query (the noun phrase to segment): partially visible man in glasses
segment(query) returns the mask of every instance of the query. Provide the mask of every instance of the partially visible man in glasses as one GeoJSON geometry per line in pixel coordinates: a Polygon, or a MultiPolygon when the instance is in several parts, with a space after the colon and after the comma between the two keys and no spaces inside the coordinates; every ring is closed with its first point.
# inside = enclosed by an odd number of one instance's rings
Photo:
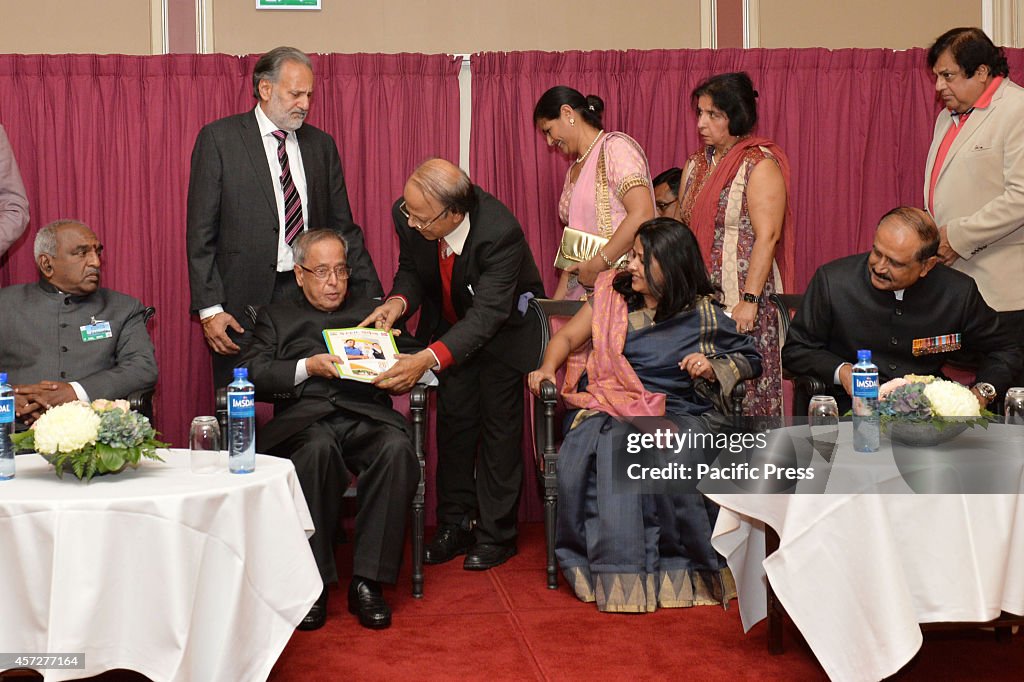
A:
{"type": "Polygon", "coordinates": [[[399,205],[399,210],[406,219],[409,226],[421,232],[426,230],[438,220],[450,213],[450,208],[446,207],[435,216],[425,222],[422,222],[411,214],[406,201],[403,199],[399,205]]]}
{"type": "MultiPolygon", "coordinates": [[[[292,460],[317,532],[309,539],[324,585],[322,594],[298,628],[305,630],[320,628],[326,619],[327,583],[339,581],[333,548],[342,496],[348,484],[347,470],[357,475],[360,507],[356,522],[352,576],[348,592],[348,608],[365,628],[382,629],[391,625],[391,611],[381,592],[381,583],[394,583],[397,579],[408,511],[420,475],[406,420],[392,408],[386,392],[369,384],[340,379],[335,364],[344,361],[329,352],[322,334],[323,329],[355,327],[374,309],[376,302],[364,293],[349,293],[348,247],[338,231],[324,229],[305,232],[293,243],[294,276],[305,298],[300,301],[280,301],[260,308],[251,342],[240,363],[248,368],[259,399],[273,399],[290,393],[295,400],[279,404],[274,419],[257,433],[257,450],[292,460]]],[[[400,350],[411,352],[423,347],[404,334],[396,339],[400,350]]]]}
{"type": "Polygon", "coordinates": [[[671,218],[681,221],[680,199],[679,194],[682,172],[681,168],[673,167],[661,173],[653,179],[657,214],[661,217],[671,218]]]}

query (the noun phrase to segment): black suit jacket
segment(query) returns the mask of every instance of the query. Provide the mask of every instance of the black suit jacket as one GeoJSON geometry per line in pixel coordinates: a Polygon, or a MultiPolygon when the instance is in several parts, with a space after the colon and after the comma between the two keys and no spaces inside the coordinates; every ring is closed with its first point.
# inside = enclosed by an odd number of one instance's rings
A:
{"type": "Polygon", "coordinates": [[[860,254],[836,260],[819,268],[809,284],[782,351],[782,364],[790,373],[816,376],[839,394],[846,393],[833,383],[835,369],[843,362],[856,362],[857,349],[871,349],[881,382],[910,373],[940,376],[943,364],[952,357],[950,352],[913,356],[913,340],[959,333],[963,350],[980,354],[985,358],[977,371],[977,380],[992,383],[1001,396],[1021,367],[1022,359],[1017,342],[1005,327],[1000,325],[996,312],[986,304],[972,278],[941,264],[936,265],[926,276],[904,291],[903,301],[897,301],[893,292],[876,290],[871,283],[867,264],[868,254],[860,254]]]}
{"type": "MultiPolygon", "coordinates": [[[[254,110],[212,122],[201,129],[193,149],[187,206],[187,244],[192,311],[220,304],[243,325],[250,324],[243,312],[246,305],[263,306],[271,301],[276,273],[279,221],[273,183],[280,181],[270,171],[254,110]]],[[[350,285],[351,294],[368,297],[381,296],[382,288],[359,227],[352,220],[338,149],[330,135],[306,123],[296,131],[306,178],[308,206],[304,217],[307,228],[328,228],[340,232],[348,243],[348,263],[353,269],[350,285]]]]}
{"type": "Polygon", "coordinates": [[[461,254],[455,258],[452,276],[452,301],[458,320],[451,326],[442,316],[442,289],[437,242],[425,239],[417,230],[410,228],[396,201],[393,210],[393,218],[400,244],[399,264],[390,296],[403,296],[408,303],[407,316],[422,308],[416,336],[426,344],[437,339],[448,348],[456,364],[462,363],[479,351],[524,373],[535,369],[540,340],[540,331],[532,317],[525,317],[517,308],[521,296],[527,292],[541,298],[545,294],[537,267],[518,221],[500,201],[474,185],[478,205],[469,215],[470,231],[461,254]]]}
{"type": "MultiPolygon", "coordinates": [[[[322,333],[324,329],[353,327],[367,317],[378,303],[369,299],[349,297],[336,312],[318,311],[306,301],[273,303],[260,309],[251,343],[238,365],[249,368],[250,380],[255,384],[257,400],[276,401],[275,418],[258,432],[257,450],[265,452],[322,418],[340,409],[372,420],[385,422],[408,432],[407,420],[393,409],[389,394],[369,384],[345,379],[330,379],[311,377],[298,386],[294,385],[297,360],[328,352],[322,333]],[[292,395],[290,399],[280,399],[284,395],[292,395]]],[[[403,333],[396,340],[401,352],[412,352],[422,349],[422,345],[403,333]]]]}

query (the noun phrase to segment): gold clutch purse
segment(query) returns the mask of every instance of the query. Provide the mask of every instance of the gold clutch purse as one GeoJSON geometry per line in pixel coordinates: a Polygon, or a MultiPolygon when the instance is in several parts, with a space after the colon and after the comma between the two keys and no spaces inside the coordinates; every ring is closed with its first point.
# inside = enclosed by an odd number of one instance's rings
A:
{"type": "Polygon", "coordinates": [[[554,263],[555,267],[563,270],[573,265],[577,265],[598,255],[598,251],[607,243],[608,239],[595,234],[579,230],[569,227],[565,227],[554,263]]]}

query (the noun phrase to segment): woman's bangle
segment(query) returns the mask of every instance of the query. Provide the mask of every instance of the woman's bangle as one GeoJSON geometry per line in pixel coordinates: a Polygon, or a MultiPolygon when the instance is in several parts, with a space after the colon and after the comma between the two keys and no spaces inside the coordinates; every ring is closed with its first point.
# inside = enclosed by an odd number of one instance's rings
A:
{"type": "Polygon", "coordinates": [[[602,246],[598,251],[598,254],[605,264],[607,268],[612,268],[616,267],[616,262],[609,259],[606,255],[602,246]]]}

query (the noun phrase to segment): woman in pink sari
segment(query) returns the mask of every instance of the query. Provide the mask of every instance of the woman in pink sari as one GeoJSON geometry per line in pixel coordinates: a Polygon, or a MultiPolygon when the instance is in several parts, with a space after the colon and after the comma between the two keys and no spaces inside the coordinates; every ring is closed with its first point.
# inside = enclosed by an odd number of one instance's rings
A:
{"type": "Polygon", "coordinates": [[[585,288],[592,288],[598,273],[615,266],[618,261],[631,247],[637,230],[643,222],[655,217],[655,203],[649,168],[645,154],[637,142],[624,133],[604,131],[602,120],[604,102],[595,95],[584,96],[575,89],[565,86],[556,86],[545,92],[534,108],[534,123],[550,145],[573,161],[567,171],[559,204],[559,216],[563,225],[607,238],[608,242],[592,259],[563,271],[553,299],[582,299],[585,288]]]}

